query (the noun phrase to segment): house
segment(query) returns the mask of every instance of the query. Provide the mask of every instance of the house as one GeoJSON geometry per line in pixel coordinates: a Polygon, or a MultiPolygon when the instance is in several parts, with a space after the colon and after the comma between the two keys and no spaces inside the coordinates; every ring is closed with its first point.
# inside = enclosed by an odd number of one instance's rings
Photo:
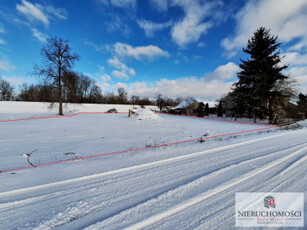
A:
{"type": "Polygon", "coordinates": [[[186,115],[205,116],[206,114],[204,113],[205,107],[206,104],[208,103],[209,107],[209,114],[217,114],[217,107],[215,102],[203,102],[199,102],[196,100],[192,100],[188,101],[184,101],[182,102],[178,105],[169,110],[169,113],[175,114],[186,115]]]}
{"type": "MultiPolygon", "coordinates": [[[[216,102],[208,101],[210,102],[206,101],[201,101],[203,102],[199,102],[199,107],[205,107],[206,104],[208,104],[209,108],[208,114],[217,114],[217,109],[218,107],[216,102]]],[[[200,110],[202,109],[197,109],[200,110]]]]}
{"type": "Polygon", "coordinates": [[[189,101],[184,101],[182,102],[178,105],[177,106],[170,109],[169,113],[175,114],[186,115],[196,115],[197,112],[196,112],[199,105],[199,102],[195,100],[191,100],[189,101]]]}

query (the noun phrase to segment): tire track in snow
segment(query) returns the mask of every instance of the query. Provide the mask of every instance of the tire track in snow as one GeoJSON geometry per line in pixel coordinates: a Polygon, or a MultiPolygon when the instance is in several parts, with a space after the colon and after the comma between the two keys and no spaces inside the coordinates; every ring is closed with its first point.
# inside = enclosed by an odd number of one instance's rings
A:
{"type": "MultiPolygon", "coordinates": [[[[250,180],[222,193],[217,196],[212,197],[197,205],[193,206],[182,212],[168,218],[165,225],[158,225],[165,229],[170,229],[171,225],[177,222],[178,216],[183,218],[180,223],[189,223],[189,228],[192,229],[236,229],[234,216],[235,200],[234,196],[235,192],[302,192],[306,191],[306,173],[307,169],[301,165],[305,160],[307,155],[306,154],[302,157],[298,157],[294,160],[284,162],[280,167],[271,168],[260,176],[265,179],[259,181],[255,177],[250,180]],[[218,205],[210,206],[208,211],[208,203],[214,203],[218,205]],[[199,212],[195,210],[206,210],[206,212],[199,212]],[[290,166],[292,170],[289,170],[290,166]],[[293,178],[299,178],[294,180],[293,178]]],[[[305,213],[305,220],[307,215],[305,213]]]]}
{"type": "MultiPolygon", "coordinates": [[[[3,208],[8,207],[12,208],[17,205],[20,205],[30,203],[37,202],[41,200],[44,200],[51,197],[51,193],[53,196],[53,198],[63,196],[67,194],[71,194],[79,192],[79,187],[77,188],[71,188],[67,191],[68,190],[61,191],[57,191],[50,193],[49,189],[48,191],[49,193],[37,196],[31,197],[21,200],[15,200],[11,202],[0,203],[0,208],[3,208]]],[[[250,160],[257,159],[260,157],[265,156],[272,154],[277,151],[273,151],[275,152],[270,152],[270,154],[261,154],[256,158],[248,158],[244,157],[229,161],[227,164],[216,168],[212,171],[200,174],[197,175],[192,178],[196,179],[206,175],[219,170],[230,166],[236,164],[250,160]]],[[[93,182],[88,184],[86,184],[86,188],[88,189],[93,187],[94,188],[97,182],[93,182]],[[90,186],[88,186],[92,184],[94,185],[90,186]]],[[[196,161],[193,158],[188,161],[185,161],[185,164],[189,162],[190,161],[196,161]]],[[[8,195],[9,194],[2,193],[0,196],[8,195]]],[[[104,174],[100,176],[109,176],[103,173],[101,174],[104,174]]],[[[285,149],[285,148],[281,149],[276,150],[281,151],[285,149]]],[[[164,163],[173,163],[168,161],[164,163]]],[[[115,181],[116,178],[111,179],[115,181]]],[[[183,180],[182,183],[186,183],[183,180]]],[[[23,195],[25,191],[22,191],[23,195]]],[[[188,180],[191,181],[192,179],[188,180]]],[[[98,182],[101,183],[102,185],[102,182],[98,182]]],[[[296,146],[295,144],[294,147],[296,146]]],[[[229,146],[224,146],[227,147],[229,146]]],[[[201,157],[203,156],[198,156],[201,157]]],[[[157,162],[152,162],[155,163],[157,162]]],[[[134,172],[137,173],[139,172],[134,172]]]]}
{"type": "MultiPolygon", "coordinates": [[[[227,168],[251,161],[257,160],[261,158],[270,157],[270,155],[275,154],[278,152],[285,150],[289,150],[291,148],[295,148],[299,145],[297,144],[294,145],[285,147],[286,148],[280,148],[277,150],[272,151],[268,153],[260,154],[253,158],[252,156],[246,157],[248,156],[242,156],[239,158],[231,160],[225,164],[218,167],[214,166],[215,168],[211,171],[195,175],[187,180],[181,181],[180,186],[191,182],[200,178],[227,168]]],[[[0,203],[0,209],[7,208],[14,209],[14,206],[24,205],[36,202],[43,200],[59,197],[67,195],[72,195],[76,193],[81,192],[79,186],[77,187],[69,188],[68,190],[58,191],[52,192],[48,191],[49,193],[24,199],[20,200],[15,200],[11,202],[0,203]]],[[[97,181],[89,183],[85,185],[80,185],[88,189],[95,188],[97,185],[97,181]]],[[[183,162],[187,164],[191,162],[200,160],[202,159],[193,159],[193,158],[183,162]]],[[[174,185],[170,187],[170,189],[163,192],[163,193],[169,191],[179,186],[174,185]]],[[[175,166],[178,167],[182,165],[182,161],[178,161],[175,166]]],[[[99,184],[103,184],[105,182],[100,180],[99,184]]],[[[116,177],[111,179],[116,181],[116,177]]],[[[231,155],[226,157],[232,158],[231,155]]],[[[170,164],[174,164],[171,161],[170,164]]],[[[148,170],[152,170],[151,168],[148,170]]],[[[198,157],[204,157],[203,156],[198,157]]],[[[133,173],[139,173],[138,172],[133,173]]]]}
{"type": "Polygon", "coordinates": [[[209,198],[214,196],[244,182],[249,179],[258,175],[263,172],[272,168],[302,153],[307,153],[307,146],[289,155],[267,165],[262,168],[254,170],[246,174],[240,178],[228,184],[218,187],[214,189],[209,192],[206,192],[198,196],[184,202],[166,211],[159,214],[153,216],[147,219],[133,225],[125,229],[140,229],[148,227],[168,217],[178,213],[209,198]]]}
{"type": "Polygon", "coordinates": [[[307,161],[307,155],[306,155],[302,157],[298,160],[291,164],[285,169],[280,172],[280,175],[283,175],[287,173],[301,164],[302,164],[307,161]]]}
{"type": "MultiPolygon", "coordinates": [[[[222,147],[223,148],[218,148],[201,152],[191,154],[190,153],[191,157],[186,158],[178,157],[173,158],[169,159],[171,161],[166,161],[166,163],[174,164],[172,163],[177,159],[181,160],[185,160],[181,162],[186,162],[187,158],[189,160],[189,158],[192,160],[194,155],[196,158],[198,157],[202,157],[205,155],[200,153],[213,151],[213,153],[218,152],[224,150],[231,150],[236,148],[239,147],[248,145],[256,141],[256,142],[260,140],[264,140],[276,137],[284,136],[286,134],[278,134],[280,135],[276,135],[268,137],[262,138],[257,138],[259,139],[244,142],[222,147]]],[[[133,173],[143,173],[145,172],[140,170],[146,169],[146,171],[149,170],[153,170],[150,168],[153,166],[158,166],[163,165],[163,161],[165,163],[165,159],[161,161],[157,161],[161,163],[154,165],[149,165],[150,167],[146,167],[148,166],[148,164],[137,165],[137,166],[129,167],[129,168],[130,170],[125,170],[124,173],[131,172],[130,169],[131,168],[136,167],[138,168],[136,169],[140,171],[134,171],[133,173]],[[144,166],[139,168],[138,166],[144,166]]],[[[110,171],[111,174],[107,174],[107,176],[110,175],[116,175],[118,174],[117,171],[119,170],[113,170],[115,171],[110,171]]],[[[91,211],[96,211],[95,207],[91,207],[91,211]]],[[[182,182],[180,185],[180,182],[177,186],[182,186],[182,182]]],[[[61,222],[61,224],[64,224],[68,222],[66,222],[61,222]]],[[[87,186],[83,185],[81,186],[85,187],[87,186]]],[[[65,228],[66,226],[67,225],[62,226],[65,228]]],[[[23,193],[21,193],[24,195],[27,195],[23,193]]],[[[293,134],[293,132],[289,133],[292,134],[293,134]]],[[[151,162],[154,163],[158,163],[156,162],[151,162]]],[[[119,175],[121,173],[122,172],[119,172],[119,175]]],[[[121,177],[121,175],[120,175],[117,176],[121,177]]],[[[75,182],[79,182],[78,180],[75,182]]],[[[279,149],[278,149],[279,151],[281,150],[279,149]]],[[[196,160],[198,160],[197,159],[193,159],[196,160]]],[[[36,192],[36,190],[33,191],[36,192]]],[[[76,195],[78,195],[77,192],[76,195]]],[[[82,217],[82,216],[83,215],[79,216],[82,217]]],[[[78,179],[80,178],[75,178],[78,179]]],[[[84,180],[80,181],[81,182],[84,180]]],[[[98,182],[98,184],[97,187],[99,184],[98,182]]],[[[4,193],[0,194],[1,195],[4,193]]],[[[60,193],[59,196],[61,195],[60,193]]],[[[153,197],[148,197],[151,198],[153,197]]],[[[89,214],[91,213],[86,213],[89,214]]]]}
{"type": "MultiPolygon", "coordinates": [[[[264,158],[271,157],[269,156],[282,150],[279,149],[269,154],[263,155],[250,159],[239,161],[233,164],[223,167],[217,169],[185,180],[178,182],[173,185],[171,184],[161,191],[155,192],[153,196],[148,195],[148,196],[141,199],[131,201],[125,206],[119,209],[118,208],[112,212],[107,215],[104,215],[100,213],[97,213],[92,216],[86,216],[87,212],[84,214],[81,210],[77,217],[73,219],[76,221],[72,223],[72,229],[78,226],[78,228],[83,228],[82,223],[78,223],[79,220],[83,221],[85,220],[81,218],[84,217],[91,223],[101,220],[101,218],[105,219],[105,220],[135,207],[143,204],[154,199],[157,199],[162,196],[169,193],[175,193],[179,189],[186,187],[190,187],[202,180],[213,175],[220,174],[228,170],[234,169],[235,167],[251,162],[259,160],[264,158]]],[[[56,221],[55,219],[47,221],[49,222],[43,224],[37,229],[43,228],[46,226],[50,225],[58,227],[63,227],[63,229],[67,229],[67,222],[60,221],[58,224],[54,225],[56,221]]],[[[99,203],[93,211],[99,211],[99,203]]],[[[299,146],[292,146],[286,150],[289,150],[293,148],[297,148],[299,146]]],[[[306,145],[305,143],[300,145],[306,145]]],[[[145,191],[141,191],[142,194],[145,191]]]]}
{"type": "Polygon", "coordinates": [[[274,135],[267,137],[263,137],[234,144],[224,146],[203,151],[184,155],[177,157],[168,158],[163,160],[156,161],[133,166],[125,168],[118,169],[97,174],[90,175],[62,181],[45,184],[30,187],[19,189],[9,191],[0,193],[0,196],[13,195],[28,192],[33,192],[42,189],[53,188],[51,187],[65,185],[78,182],[81,182],[106,176],[113,175],[119,173],[123,173],[134,170],[149,167],[155,166],[160,164],[167,163],[177,160],[181,160],[203,155],[220,151],[233,149],[266,140],[277,138],[288,135],[295,134],[302,132],[306,132],[306,130],[300,130],[298,131],[294,131],[290,133],[285,133],[274,135]]]}

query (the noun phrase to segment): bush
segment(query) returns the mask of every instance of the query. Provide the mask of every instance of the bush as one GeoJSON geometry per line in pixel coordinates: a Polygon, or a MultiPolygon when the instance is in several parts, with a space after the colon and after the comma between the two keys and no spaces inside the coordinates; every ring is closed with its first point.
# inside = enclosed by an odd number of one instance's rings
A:
{"type": "Polygon", "coordinates": [[[109,110],[108,109],[107,113],[118,113],[118,111],[114,108],[113,108],[109,110]]]}

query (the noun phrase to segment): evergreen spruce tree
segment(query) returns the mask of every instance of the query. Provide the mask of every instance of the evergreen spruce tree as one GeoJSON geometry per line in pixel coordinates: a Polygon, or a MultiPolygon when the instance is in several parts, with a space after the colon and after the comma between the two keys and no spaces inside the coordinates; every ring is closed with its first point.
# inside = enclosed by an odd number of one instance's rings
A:
{"type": "Polygon", "coordinates": [[[298,99],[299,99],[297,102],[298,106],[298,110],[301,115],[302,115],[302,116],[304,120],[307,116],[307,94],[305,95],[301,93],[298,95],[298,99]]]}
{"type": "Polygon", "coordinates": [[[198,104],[197,112],[197,116],[202,117],[206,116],[205,115],[205,106],[202,102],[198,104]]]}
{"type": "Polygon", "coordinates": [[[209,105],[210,104],[206,103],[205,108],[204,115],[207,116],[209,115],[209,105]]]}
{"type": "Polygon", "coordinates": [[[221,99],[218,106],[218,110],[217,115],[218,117],[222,117],[223,115],[223,109],[222,102],[221,99]]]}
{"type": "Polygon", "coordinates": [[[268,115],[270,122],[273,118],[273,112],[274,102],[277,97],[282,97],[282,91],[276,86],[281,84],[279,83],[286,80],[289,78],[281,72],[288,67],[285,65],[280,65],[281,57],[279,47],[282,44],[277,42],[277,36],[271,36],[269,30],[261,26],[254,34],[252,38],[248,40],[247,47],[242,50],[250,57],[245,60],[241,60],[240,66],[241,70],[238,74],[239,81],[234,84],[234,94],[235,94],[239,104],[244,107],[245,112],[256,121],[256,117],[263,118],[268,115]]]}

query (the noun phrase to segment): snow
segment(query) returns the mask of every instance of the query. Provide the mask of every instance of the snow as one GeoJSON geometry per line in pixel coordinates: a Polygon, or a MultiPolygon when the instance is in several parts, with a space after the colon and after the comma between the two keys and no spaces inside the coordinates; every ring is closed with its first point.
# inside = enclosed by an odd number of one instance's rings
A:
{"type": "Polygon", "coordinates": [[[138,109],[132,117],[137,120],[139,121],[150,120],[156,121],[161,120],[161,117],[149,109],[143,108],[139,109],[138,109]]]}
{"type": "MultiPolygon", "coordinates": [[[[174,109],[182,109],[187,108],[191,103],[192,105],[193,101],[184,101],[182,102],[178,105],[173,108],[174,109]]],[[[217,107],[218,103],[219,102],[203,101],[201,102],[204,103],[206,105],[208,102],[209,108],[213,108],[217,107]]],[[[200,101],[199,102],[200,104],[200,101]]]]}
{"type": "MultiPolygon", "coordinates": [[[[26,102],[4,101],[0,101],[0,120],[4,120],[25,118],[29,118],[47,116],[58,116],[58,104],[54,103],[54,107],[50,108],[50,103],[34,102],[26,102]]],[[[102,104],[71,104],[67,103],[69,104],[64,104],[64,115],[68,115],[80,112],[106,112],[111,109],[115,108],[119,112],[128,112],[129,109],[140,108],[140,106],[126,105],[102,104]]],[[[158,108],[155,106],[145,106],[147,108],[155,110],[158,108]]]]}
{"type": "MultiPolygon", "coordinates": [[[[307,150],[307,127],[294,130],[277,130],[248,133],[199,142],[195,142],[142,150],[76,161],[19,170],[0,174],[0,217],[1,229],[124,229],[234,229],[235,192],[304,192],[306,208],[307,172],[306,162],[307,150]]],[[[162,119],[157,122],[138,122],[124,114],[84,114],[76,116],[56,119],[47,119],[0,123],[0,170],[28,165],[26,153],[39,149],[29,157],[36,163],[104,153],[121,150],[201,137],[206,133],[210,136],[259,128],[259,126],[188,117],[159,114],[162,119]]],[[[0,103],[0,116],[4,119],[26,115],[30,117],[51,113],[40,103],[29,103],[29,110],[24,106],[14,109],[15,103],[0,103]]],[[[69,109],[105,111],[114,107],[119,111],[127,112],[130,106],[80,105],[69,109]]],[[[305,227],[307,218],[305,210],[305,227]]]]}
{"type": "Polygon", "coordinates": [[[173,108],[174,109],[182,109],[187,108],[191,103],[192,105],[193,101],[184,101],[182,102],[178,105],[173,108]]]}
{"type": "Polygon", "coordinates": [[[216,108],[218,106],[219,102],[207,101],[201,101],[206,105],[208,103],[209,108],[216,108]]]}

